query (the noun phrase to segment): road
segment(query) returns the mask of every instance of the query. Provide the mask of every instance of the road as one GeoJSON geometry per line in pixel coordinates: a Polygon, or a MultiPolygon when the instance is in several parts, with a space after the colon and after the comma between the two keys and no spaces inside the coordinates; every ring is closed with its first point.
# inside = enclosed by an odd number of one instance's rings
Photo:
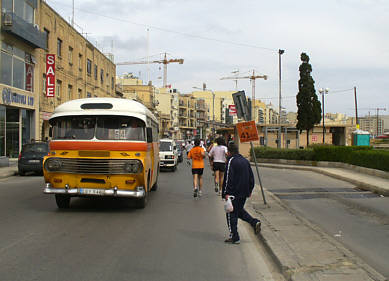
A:
{"type": "Polygon", "coordinates": [[[260,170],[263,186],[274,194],[303,216],[337,239],[350,250],[383,275],[389,278],[389,269],[388,265],[389,255],[389,198],[380,196],[370,192],[359,190],[352,184],[312,172],[282,169],[262,168],[260,170]]]}
{"type": "Polygon", "coordinates": [[[205,193],[201,199],[193,199],[190,169],[182,162],[176,172],[160,172],[159,189],[151,194],[148,206],[144,210],[135,209],[127,200],[73,198],[70,210],[58,210],[53,196],[42,194],[43,178],[35,176],[13,177],[0,180],[0,226],[0,280],[94,280],[156,280],[160,281],[185,280],[282,280],[282,278],[266,255],[252,229],[240,223],[241,245],[228,245],[223,242],[227,234],[222,201],[212,190],[211,173],[207,170],[205,174],[205,193]]]}

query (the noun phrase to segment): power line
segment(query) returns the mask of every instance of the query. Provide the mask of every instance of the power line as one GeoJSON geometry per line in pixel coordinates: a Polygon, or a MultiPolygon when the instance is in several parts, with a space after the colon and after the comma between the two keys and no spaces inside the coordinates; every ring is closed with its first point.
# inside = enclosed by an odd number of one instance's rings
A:
{"type": "MultiPolygon", "coordinates": [[[[191,34],[173,30],[160,27],[146,24],[142,23],[139,23],[125,19],[117,18],[105,15],[100,14],[93,12],[77,8],[74,9],[76,10],[85,13],[95,15],[106,18],[116,21],[125,22],[135,25],[153,29],[169,33],[171,33],[194,38],[210,41],[233,45],[245,47],[265,50],[273,52],[278,52],[278,50],[273,49],[265,47],[258,46],[244,43],[239,43],[231,41],[224,40],[213,38],[196,35],[191,34]]],[[[58,4],[56,5],[61,5],[66,7],[70,7],[71,6],[55,1],[50,1],[56,3],[58,4]]]]}

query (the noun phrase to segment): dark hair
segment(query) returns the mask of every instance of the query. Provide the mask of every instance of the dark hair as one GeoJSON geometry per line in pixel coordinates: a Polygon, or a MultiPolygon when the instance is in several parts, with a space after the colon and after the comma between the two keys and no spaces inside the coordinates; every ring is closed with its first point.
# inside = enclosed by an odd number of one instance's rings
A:
{"type": "Polygon", "coordinates": [[[219,145],[225,145],[225,142],[223,137],[220,137],[216,139],[216,143],[219,145]]]}
{"type": "Polygon", "coordinates": [[[230,142],[228,146],[228,150],[232,155],[237,154],[239,153],[239,149],[238,148],[235,144],[234,142],[230,142]]]}
{"type": "Polygon", "coordinates": [[[195,139],[194,141],[194,145],[197,146],[201,145],[200,144],[200,140],[199,139],[195,139]]]}

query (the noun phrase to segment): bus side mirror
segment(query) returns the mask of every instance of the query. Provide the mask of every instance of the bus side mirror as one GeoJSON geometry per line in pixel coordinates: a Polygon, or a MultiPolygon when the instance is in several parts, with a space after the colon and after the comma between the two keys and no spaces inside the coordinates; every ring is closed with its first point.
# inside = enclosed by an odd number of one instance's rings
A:
{"type": "Polygon", "coordinates": [[[153,140],[152,135],[152,128],[148,127],[146,128],[147,142],[148,143],[152,143],[153,140]]]}
{"type": "Polygon", "coordinates": [[[52,127],[50,127],[49,130],[49,137],[52,137],[52,127]]]}

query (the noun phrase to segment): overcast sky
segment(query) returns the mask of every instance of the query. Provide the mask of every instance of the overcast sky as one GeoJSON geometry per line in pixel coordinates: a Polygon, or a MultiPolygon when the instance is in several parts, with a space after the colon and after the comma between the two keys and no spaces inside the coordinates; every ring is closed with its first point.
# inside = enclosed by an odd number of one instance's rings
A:
{"type": "MultiPolygon", "coordinates": [[[[376,113],[375,108],[385,108],[389,111],[389,0],[275,0],[269,1],[253,0],[117,0],[75,0],[75,21],[80,32],[84,32],[89,40],[104,52],[114,52],[115,62],[132,61],[142,61],[149,55],[151,60],[160,60],[164,52],[168,52],[168,58],[184,58],[184,64],[172,63],[168,65],[167,82],[184,94],[193,91],[193,87],[202,87],[203,82],[214,91],[235,90],[235,82],[231,80],[221,80],[219,78],[233,76],[232,71],[240,70],[239,76],[247,76],[254,70],[257,75],[268,75],[268,80],[256,79],[256,97],[267,103],[271,103],[278,108],[279,79],[278,74],[278,49],[285,49],[282,59],[282,106],[289,111],[297,111],[295,96],[298,90],[300,55],[303,51],[309,55],[315,87],[320,100],[319,88],[329,88],[329,93],[325,97],[325,112],[344,113],[351,117],[355,115],[353,86],[357,87],[358,112],[360,116],[376,113]]],[[[149,76],[155,86],[162,86],[163,64],[117,66],[117,76],[130,71],[146,82],[149,76]]],[[[47,0],[46,2],[67,20],[72,17],[72,0],[47,0]]],[[[252,97],[249,79],[239,79],[238,90],[245,90],[247,96],[252,97]]]]}

